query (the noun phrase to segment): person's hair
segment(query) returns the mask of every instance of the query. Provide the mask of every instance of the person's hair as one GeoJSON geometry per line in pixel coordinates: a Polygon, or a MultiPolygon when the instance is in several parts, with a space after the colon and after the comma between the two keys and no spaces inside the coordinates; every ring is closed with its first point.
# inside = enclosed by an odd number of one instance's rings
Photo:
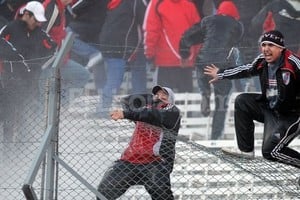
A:
{"type": "Polygon", "coordinates": [[[27,12],[31,18],[33,16],[35,15],[30,11],[25,9],[24,11],[24,15],[26,11],[27,12]]]}

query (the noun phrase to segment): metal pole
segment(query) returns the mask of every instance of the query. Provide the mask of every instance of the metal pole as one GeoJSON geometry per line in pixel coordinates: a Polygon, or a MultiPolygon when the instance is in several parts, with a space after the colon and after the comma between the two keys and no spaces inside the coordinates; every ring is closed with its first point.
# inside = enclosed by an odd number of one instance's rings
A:
{"type": "Polygon", "coordinates": [[[64,61],[66,55],[70,50],[72,46],[74,38],[74,34],[69,33],[66,38],[66,39],[58,53],[58,58],[54,62],[52,66],[52,78],[49,97],[49,103],[48,124],[53,126],[53,133],[51,138],[51,142],[48,148],[47,157],[46,156],[47,162],[46,185],[45,190],[46,188],[45,197],[46,200],[53,199],[54,186],[55,166],[55,161],[53,158],[55,155],[56,145],[58,141],[59,123],[59,112],[58,112],[60,104],[59,105],[60,83],[60,73],[59,69],[62,65],[64,61]]]}
{"type": "Polygon", "coordinates": [[[53,169],[53,164],[51,164],[53,159],[53,144],[52,140],[57,135],[58,129],[58,111],[57,113],[58,107],[58,94],[56,90],[58,86],[58,81],[59,67],[63,64],[65,56],[71,48],[75,35],[71,32],[66,35],[65,41],[64,41],[52,66],[54,76],[52,78],[53,83],[50,88],[50,95],[48,104],[49,110],[48,108],[48,113],[47,128],[44,135],[36,157],[31,166],[28,175],[25,180],[23,187],[23,191],[27,199],[33,199],[29,196],[34,196],[30,194],[35,192],[31,191],[33,190],[32,185],[36,177],[41,164],[45,157],[47,150],[50,155],[47,158],[47,165],[48,163],[47,170],[48,170],[46,180],[46,199],[52,199],[47,197],[51,196],[50,193],[53,192],[53,178],[50,178],[50,176],[53,176],[51,172],[53,169]]]}

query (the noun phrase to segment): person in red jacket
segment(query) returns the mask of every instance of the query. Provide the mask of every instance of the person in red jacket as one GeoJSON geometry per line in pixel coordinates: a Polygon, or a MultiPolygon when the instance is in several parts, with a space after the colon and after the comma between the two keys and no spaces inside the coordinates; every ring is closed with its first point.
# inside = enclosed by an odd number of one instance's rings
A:
{"type": "Polygon", "coordinates": [[[123,110],[114,110],[111,114],[112,120],[128,119],[136,122],[135,127],[130,143],[119,160],[115,162],[113,166],[108,169],[98,187],[99,192],[108,199],[116,199],[126,192],[129,187],[136,185],[144,185],[153,200],[172,200],[174,197],[171,189],[170,174],[173,169],[175,154],[175,145],[180,125],[180,110],[174,104],[174,92],[168,87],[155,86],[152,90],[153,96],[131,95],[123,99],[123,110]]]}
{"type": "Polygon", "coordinates": [[[192,73],[194,69],[194,62],[198,49],[195,45],[191,50],[191,53],[187,63],[181,63],[181,57],[179,54],[179,41],[185,30],[186,30],[196,23],[200,21],[200,17],[194,3],[188,0],[151,0],[146,11],[143,27],[144,29],[144,51],[147,59],[155,65],[157,72],[157,84],[166,85],[170,86],[177,92],[192,92],[193,88],[192,73]]]}

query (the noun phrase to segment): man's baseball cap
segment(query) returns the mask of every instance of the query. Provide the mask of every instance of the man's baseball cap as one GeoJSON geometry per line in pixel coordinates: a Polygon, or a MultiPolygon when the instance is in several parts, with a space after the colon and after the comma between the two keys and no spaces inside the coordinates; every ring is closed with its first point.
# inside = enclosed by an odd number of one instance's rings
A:
{"type": "Polygon", "coordinates": [[[169,103],[173,104],[175,103],[174,92],[172,91],[173,90],[167,87],[163,87],[159,85],[157,85],[153,87],[152,92],[154,95],[160,90],[162,90],[166,93],[168,94],[168,99],[169,103]]]}
{"type": "Polygon", "coordinates": [[[35,1],[31,1],[27,3],[24,8],[23,7],[21,12],[24,13],[25,9],[26,10],[30,12],[33,13],[33,14],[35,18],[38,22],[43,22],[47,21],[46,17],[45,16],[45,9],[41,2],[35,1]]]}

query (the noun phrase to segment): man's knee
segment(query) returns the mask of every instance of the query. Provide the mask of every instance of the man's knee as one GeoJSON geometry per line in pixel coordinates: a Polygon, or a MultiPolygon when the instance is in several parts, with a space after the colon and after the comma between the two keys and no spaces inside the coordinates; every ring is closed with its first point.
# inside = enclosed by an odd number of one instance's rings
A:
{"type": "Polygon", "coordinates": [[[262,155],[265,159],[273,161],[276,160],[275,155],[274,157],[275,153],[274,149],[275,149],[274,145],[264,145],[262,148],[262,155]]]}

